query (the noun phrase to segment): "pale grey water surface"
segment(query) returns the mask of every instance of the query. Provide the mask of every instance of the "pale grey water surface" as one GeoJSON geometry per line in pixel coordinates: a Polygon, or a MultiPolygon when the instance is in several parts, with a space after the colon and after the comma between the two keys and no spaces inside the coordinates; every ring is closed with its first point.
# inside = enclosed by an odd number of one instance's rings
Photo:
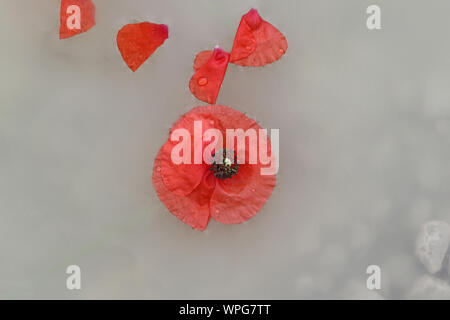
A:
{"type": "MultiPolygon", "coordinates": [[[[129,299],[204,298],[378,298],[394,299],[410,297],[415,283],[428,273],[415,254],[414,243],[422,224],[430,220],[450,221],[450,19],[450,2],[446,0],[361,0],[235,0],[231,1],[193,0],[95,0],[98,24],[88,32],[64,41],[58,39],[59,0],[0,0],[0,298],[124,298],[129,299]],[[255,6],[264,18],[279,28],[288,38],[289,48],[283,59],[268,67],[251,69],[230,65],[217,103],[244,111],[266,128],[280,128],[280,167],[277,187],[261,213],[243,225],[228,226],[212,221],[205,232],[196,231],[175,219],[158,199],[151,183],[152,163],[174,120],[192,107],[205,104],[195,99],[188,90],[195,53],[219,45],[230,51],[240,17],[255,6]],[[124,64],[114,42],[117,32],[124,24],[146,20],[170,25],[170,37],[134,75],[124,64]],[[82,291],[67,291],[65,268],[74,263],[82,268],[82,291]],[[366,290],[366,266],[374,264],[382,267],[382,289],[377,292],[366,290]],[[371,4],[381,5],[383,29],[370,32],[366,27],[366,7],[371,4]]],[[[435,298],[448,297],[445,287],[435,298]]],[[[448,280],[444,270],[435,279],[448,280]]]]}

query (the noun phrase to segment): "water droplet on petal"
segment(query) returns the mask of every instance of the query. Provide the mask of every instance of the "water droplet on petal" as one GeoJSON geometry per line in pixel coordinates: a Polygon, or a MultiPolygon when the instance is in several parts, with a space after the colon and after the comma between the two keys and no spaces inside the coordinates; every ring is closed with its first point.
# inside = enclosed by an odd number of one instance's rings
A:
{"type": "Polygon", "coordinates": [[[285,53],[285,50],[280,48],[279,51],[282,55],[283,54],[285,53]]]}
{"type": "Polygon", "coordinates": [[[208,83],[208,79],[206,77],[202,77],[198,79],[198,85],[203,86],[204,86],[208,83]]]}
{"type": "Polygon", "coordinates": [[[157,172],[160,172],[161,170],[161,168],[159,167],[157,167],[157,172]]]}

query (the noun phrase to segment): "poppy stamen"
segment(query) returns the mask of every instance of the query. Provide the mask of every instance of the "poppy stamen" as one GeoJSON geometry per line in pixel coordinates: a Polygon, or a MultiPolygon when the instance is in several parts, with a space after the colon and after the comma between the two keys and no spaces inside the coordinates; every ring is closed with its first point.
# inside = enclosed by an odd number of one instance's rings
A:
{"type": "Polygon", "coordinates": [[[213,158],[213,162],[211,166],[210,170],[214,172],[214,176],[219,179],[224,180],[232,177],[237,174],[239,167],[236,154],[233,150],[228,150],[224,149],[223,151],[218,153],[214,154],[213,158]]]}

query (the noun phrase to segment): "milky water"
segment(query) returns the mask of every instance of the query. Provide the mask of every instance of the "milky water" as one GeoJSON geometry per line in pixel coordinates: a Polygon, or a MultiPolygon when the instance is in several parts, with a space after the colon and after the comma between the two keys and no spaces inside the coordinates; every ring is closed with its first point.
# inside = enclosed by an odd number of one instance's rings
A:
{"type": "MultiPolygon", "coordinates": [[[[59,0],[0,0],[0,298],[204,298],[382,298],[408,298],[415,282],[428,272],[415,255],[414,243],[422,224],[430,220],[450,220],[450,75],[449,2],[410,0],[385,1],[283,0],[252,1],[96,0],[97,25],[87,33],[63,41],[58,39],[59,0]],[[251,69],[230,65],[217,103],[234,107],[260,122],[263,127],[280,129],[280,168],[277,188],[261,212],[246,224],[230,226],[211,221],[205,232],[196,231],[177,220],[157,198],[151,182],[153,158],[167,138],[171,124],[192,107],[202,104],[187,90],[195,54],[218,45],[230,51],[241,15],[255,6],[264,18],[279,28],[288,38],[289,48],[284,58],[270,66],[251,69]],[[171,38],[134,74],[126,67],[115,45],[115,35],[124,24],[146,20],[169,25],[171,38]],[[382,30],[370,31],[366,28],[366,7],[376,2],[382,9],[382,30]],[[75,263],[82,269],[82,291],[66,290],[66,267],[75,263]],[[381,267],[381,291],[366,290],[366,267],[375,264],[381,267]]],[[[447,279],[442,271],[436,278],[447,279]]]]}

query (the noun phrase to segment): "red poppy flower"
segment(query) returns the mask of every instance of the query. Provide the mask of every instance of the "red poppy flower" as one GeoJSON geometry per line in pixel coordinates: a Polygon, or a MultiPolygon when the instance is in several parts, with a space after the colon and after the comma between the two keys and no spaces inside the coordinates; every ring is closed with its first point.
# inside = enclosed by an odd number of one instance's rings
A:
{"type": "MultiPolygon", "coordinates": [[[[270,196],[276,184],[276,175],[261,175],[261,169],[270,165],[263,165],[259,158],[255,165],[248,162],[230,161],[230,159],[236,160],[235,152],[230,150],[228,144],[223,162],[213,162],[208,164],[203,158],[200,164],[175,164],[171,159],[172,152],[178,143],[173,141],[169,138],[159,151],[154,162],[153,173],[153,183],[158,196],[172,214],[185,223],[198,230],[204,230],[207,226],[211,217],[217,221],[226,224],[236,224],[241,223],[251,218],[258,213],[270,196]]],[[[225,106],[206,106],[196,107],[181,117],[173,126],[170,132],[170,136],[178,129],[183,129],[190,133],[192,138],[191,145],[191,161],[196,148],[200,148],[202,153],[208,154],[205,150],[210,142],[198,144],[194,142],[194,123],[202,123],[202,136],[209,129],[217,129],[226,138],[226,129],[254,129],[261,139],[260,127],[257,123],[240,112],[225,106]]],[[[245,141],[245,158],[249,159],[249,139],[245,141]]],[[[271,155],[272,159],[270,141],[267,139],[267,154],[271,155]]],[[[240,148],[235,140],[234,149],[240,148]]],[[[216,153],[212,152],[213,158],[216,153]]]]}
{"type": "Polygon", "coordinates": [[[189,86],[192,93],[200,100],[211,104],[215,104],[227,69],[230,57],[230,54],[218,47],[216,47],[212,52],[205,51],[200,53],[196,58],[194,62],[194,69],[195,73],[191,79],[189,86]]]}
{"type": "Polygon", "coordinates": [[[262,19],[256,9],[252,9],[242,17],[236,36],[231,54],[230,62],[243,66],[263,66],[271,63],[281,58],[285,53],[288,47],[287,41],[284,35],[276,28],[268,22],[262,19]]]}
{"type": "Polygon", "coordinates": [[[123,58],[130,69],[134,72],[163,44],[168,37],[168,25],[145,22],[143,23],[125,25],[118,33],[117,38],[117,44],[123,58]]]}

